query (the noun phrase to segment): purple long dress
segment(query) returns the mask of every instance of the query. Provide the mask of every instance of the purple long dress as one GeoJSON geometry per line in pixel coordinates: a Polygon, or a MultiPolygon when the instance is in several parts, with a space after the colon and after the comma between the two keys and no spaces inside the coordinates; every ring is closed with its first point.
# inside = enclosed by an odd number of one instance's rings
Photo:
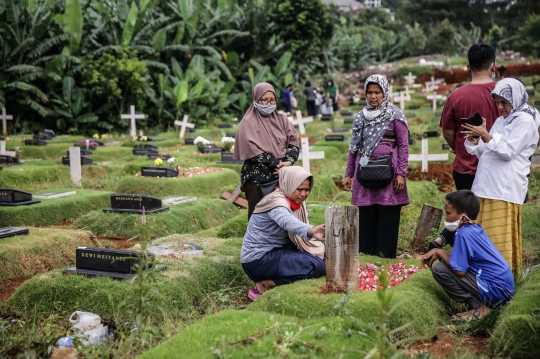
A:
{"type": "MultiPolygon", "coordinates": [[[[382,205],[387,206],[406,205],[410,203],[406,182],[403,190],[395,194],[394,187],[394,178],[387,187],[377,188],[366,188],[359,183],[356,178],[356,173],[359,167],[360,155],[349,152],[345,176],[354,178],[353,182],[352,197],[352,204],[358,206],[382,205]]],[[[396,144],[380,141],[370,158],[376,158],[390,154],[393,146],[396,146],[392,158],[395,175],[401,175],[406,178],[409,152],[409,144],[408,146],[409,135],[407,127],[402,121],[394,120],[389,125],[387,129],[396,132],[396,144]]]]}

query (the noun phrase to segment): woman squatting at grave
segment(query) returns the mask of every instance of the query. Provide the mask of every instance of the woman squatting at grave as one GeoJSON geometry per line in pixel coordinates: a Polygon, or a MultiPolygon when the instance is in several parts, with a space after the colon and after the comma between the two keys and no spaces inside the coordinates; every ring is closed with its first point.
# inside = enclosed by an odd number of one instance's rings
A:
{"type": "Polygon", "coordinates": [[[405,180],[407,171],[409,148],[409,133],[407,121],[401,110],[389,102],[389,85],[387,80],[384,76],[376,74],[370,76],[366,81],[364,87],[367,103],[366,107],[358,113],[353,124],[353,132],[343,184],[346,190],[352,190],[352,204],[359,207],[359,252],[387,258],[396,258],[401,207],[410,203],[405,180]],[[385,165],[384,177],[377,176],[377,169],[381,169],[385,165]],[[369,178],[364,177],[368,170],[374,172],[369,178]]]}
{"type": "Polygon", "coordinates": [[[522,262],[522,231],[521,226],[523,206],[527,191],[531,162],[530,158],[536,149],[539,138],[540,113],[533,107],[527,104],[528,95],[524,86],[519,79],[507,78],[498,82],[491,94],[502,115],[495,122],[488,133],[485,117],[481,126],[463,125],[466,137],[465,146],[467,151],[479,159],[477,171],[471,190],[480,198],[481,206],[478,221],[505,258],[516,277],[522,262]]]}
{"type": "Polygon", "coordinates": [[[252,215],[256,205],[267,194],[273,190],[278,183],[278,173],[281,168],[294,165],[298,158],[299,152],[298,135],[294,127],[285,115],[276,112],[276,94],[272,85],[265,83],[258,83],[253,90],[254,102],[249,108],[241,121],[235,138],[234,157],[245,161],[241,171],[241,185],[248,202],[248,219],[252,215]]]}
{"type": "Polygon", "coordinates": [[[303,279],[318,278],[325,275],[324,248],[323,242],[325,235],[325,225],[311,226],[308,222],[307,211],[305,202],[313,187],[313,176],[300,166],[282,168],[279,172],[279,187],[262,199],[255,208],[253,215],[249,221],[247,230],[243,240],[240,259],[243,268],[246,273],[255,283],[255,287],[249,290],[248,295],[250,299],[254,300],[266,291],[276,286],[287,284],[303,279]]]}

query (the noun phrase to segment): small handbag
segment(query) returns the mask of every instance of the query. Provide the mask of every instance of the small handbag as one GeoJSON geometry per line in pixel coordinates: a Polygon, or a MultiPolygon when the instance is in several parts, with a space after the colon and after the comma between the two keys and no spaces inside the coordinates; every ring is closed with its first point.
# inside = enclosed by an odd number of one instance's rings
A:
{"type": "MultiPolygon", "coordinates": [[[[356,178],[361,185],[368,188],[379,188],[384,187],[391,183],[391,182],[394,177],[394,170],[392,160],[392,155],[395,148],[395,145],[389,155],[379,157],[379,158],[369,160],[367,165],[359,167],[356,174],[356,178]]],[[[361,143],[363,143],[363,134],[364,128],[362,127],[361,143]]]]}
{"type": "Polygon", "coordinates": [[[263,197],[267,195],[275,190],[275,187],[279,185],[279,180],[275,180],[267,183],[263,183],[259,184],[259,187],[261,191],[261,193],[263,197]]]}
{"type": "Polygon", "coordinates": [[[369,160],[367,165],[359,167],[356,176],[359,183],[363,186],[369,188],[379,188],[387,186],[392,180],[394,176],[394,170],[392,162],[392,151],[389,155],[383,156],[376,159],[369,160]]]}

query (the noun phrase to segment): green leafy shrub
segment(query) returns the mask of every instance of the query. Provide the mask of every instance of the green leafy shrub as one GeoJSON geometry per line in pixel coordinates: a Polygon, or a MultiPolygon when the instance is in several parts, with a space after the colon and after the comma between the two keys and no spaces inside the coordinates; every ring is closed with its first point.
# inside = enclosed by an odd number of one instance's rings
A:
{"type": "Polygon", "coordinates": [[[414,65],[405,65],[400,67],[396,70],[396,74],[405,82],[405,76],[408,76],[409,72],[418,79],[423,75],[427,73],[429,73],[434,69],[430,66],[414,65]]]}

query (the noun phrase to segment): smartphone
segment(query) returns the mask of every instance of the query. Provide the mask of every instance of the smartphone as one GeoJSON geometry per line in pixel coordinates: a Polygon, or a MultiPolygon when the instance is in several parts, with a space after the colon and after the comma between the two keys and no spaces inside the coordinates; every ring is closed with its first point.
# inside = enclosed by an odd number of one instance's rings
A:
{"type": "Polygon", "coordinates": [[[483,121],[482,117],[480,116],[478,112],[475,112],[471,117],[467,118],[461,118],[462,125],[463,124],[469,124],[473,126],[478,126],[482,125],[483,121]]]}

